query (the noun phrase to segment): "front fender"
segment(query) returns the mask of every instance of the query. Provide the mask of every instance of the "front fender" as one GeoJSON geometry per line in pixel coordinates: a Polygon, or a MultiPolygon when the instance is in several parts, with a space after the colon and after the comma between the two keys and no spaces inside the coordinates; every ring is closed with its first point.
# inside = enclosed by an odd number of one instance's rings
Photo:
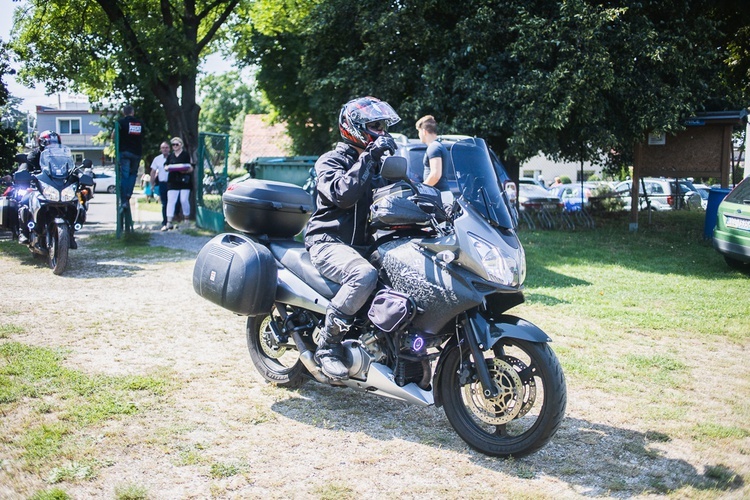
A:
{"type": "MultiPolygon", "coordinates": [[[[500,340],[506,338],[512,338],[532,342],[545,343],[553,341],[545,332],[535,325],[528,321],[512,315],[503,315],[492,321],[488,321],[477,309],[467,314],[480,349],[486,351],[490,349],[500,340]]],[[[444,360],[452,349],[456,349],[462,346],[468,350],[464,339],[459,342],[458,337],[454,335],[444,347],[437,364],[433,378],[433,388],[434,402],[436,407],[442,406],[442,400],[438,386],[444,366],[444,360]]],[[[472,335],[471,330],[466,333],[472,335]]]]}
{"type": "Polygon", "coordinates": [[[513,338],[526,341],[546,343],[553,341],[545,332],[535,325],[528,321],[518,317],[510,315],[501,315],[497,319],[488,321],[478,310],[469,313],[469,320],[471,321],[477,336],[477,340],[481,349],[486,350],[490,349],[499,340],[503,338],[513,338]]]}

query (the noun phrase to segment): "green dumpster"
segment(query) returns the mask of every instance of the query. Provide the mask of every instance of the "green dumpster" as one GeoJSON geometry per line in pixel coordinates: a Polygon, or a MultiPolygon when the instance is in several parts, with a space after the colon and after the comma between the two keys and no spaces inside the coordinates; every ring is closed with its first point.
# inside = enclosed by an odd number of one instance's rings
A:
{"type": "Polygon", "coordinates": [[[317,156],[295,156],[291,157],[258,157],[244,165],[251,177],[259,179],[285,182],[303,186],[307,180],[310,174],[310,169],[314,166],[317,156]]]}

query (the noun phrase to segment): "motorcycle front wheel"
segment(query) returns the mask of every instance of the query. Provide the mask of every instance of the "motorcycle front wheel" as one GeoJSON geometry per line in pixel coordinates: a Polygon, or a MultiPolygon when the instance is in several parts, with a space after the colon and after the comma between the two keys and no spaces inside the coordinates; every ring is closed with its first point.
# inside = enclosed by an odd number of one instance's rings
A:
{"type": "Polygon", "coordinates": [[[305,381],[305,369],[299,357],[299,352],[291,338],[285,342],[275,337],[270,325],[272,321],[278,321],[280,316],[274,305],[270,314],[252,317],[248,318],[246,330],[247,343],[249,352],[254,365],[263,378],[269,382],[281,387],[296,388],[302,385],[305,381]]]}
{"type": "Polygon", "coordinates": [[[486,455],[502,457],[520,457],[536,451],[547,443],[556,432],[563,419],[566,405],[566,386],[563,372],[555,355],[547,344],[530,342],[514,339],[501,339],[480,361],[488,365],[492,380],[499,390],[498,396],[491,398],[485,397],[481,383],[477,379],[474,367],[474,361],[466,348],[456,347],[446,354],[445,364],[442,370],[438,389],[441,395],[446,416],[457,433],[469,446],[486,455]]]}
{"type": "Polygon", "coordinates": [[[55,223],[50,223],[47,229],[47,237],[48,263],[54,274],[59,275],[63,274],[68,262],[68,252],[70,243],[69,236],[69,231],[66,224],[59,225],[55,223]]]}

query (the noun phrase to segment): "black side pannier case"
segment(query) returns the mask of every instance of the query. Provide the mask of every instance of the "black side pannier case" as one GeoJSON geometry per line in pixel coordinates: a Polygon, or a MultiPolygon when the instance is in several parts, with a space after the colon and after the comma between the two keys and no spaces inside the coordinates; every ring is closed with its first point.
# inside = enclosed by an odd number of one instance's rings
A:
{"type": "Polygon", "coordinates": [[[234,229],[253,235],[266,235],[274,237],[292,237],[302,231],[313,210],[313,199],[305,190],[294,184],[256,179],[250,179],[230,186],[222,197],[224,214],[227,222],[234,229]]]}
{"type": "Polygon", "coordinates": [[[254,316],[270,313],[275,298],[277,282],[277,264],[269,249],[245,236],[227,233],[216,236],[203,247],[196,260],[193,273],[193,286],[196,293],[202,297],[224,308],[241,315],[254,316]]]}

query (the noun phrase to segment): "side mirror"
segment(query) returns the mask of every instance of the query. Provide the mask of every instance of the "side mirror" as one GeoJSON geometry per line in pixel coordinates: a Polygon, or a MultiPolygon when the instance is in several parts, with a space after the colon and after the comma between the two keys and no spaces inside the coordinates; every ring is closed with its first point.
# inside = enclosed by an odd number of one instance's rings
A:
{"type": "Polygon", "coordinates": [[[385,179],[394,181],[397,180],[408,180],[408,177],[407,173],[408,167],[406,158],[399,156],[389,156],[384,159],[380,174],[385,179]]]}
{"type": "Polygon", "coordinates": [[[20,165],[20,164],[28,162],[27,161],[27,155],[22,153],[19,153],[15,155],[15,162],[20,165]]]}
{"type": "Polygon", "coordinates": [[[91,168],[93,164],[93,162],[89,159],[85,159],[82,164],[83,168],[86,169],[91,168]]]}

